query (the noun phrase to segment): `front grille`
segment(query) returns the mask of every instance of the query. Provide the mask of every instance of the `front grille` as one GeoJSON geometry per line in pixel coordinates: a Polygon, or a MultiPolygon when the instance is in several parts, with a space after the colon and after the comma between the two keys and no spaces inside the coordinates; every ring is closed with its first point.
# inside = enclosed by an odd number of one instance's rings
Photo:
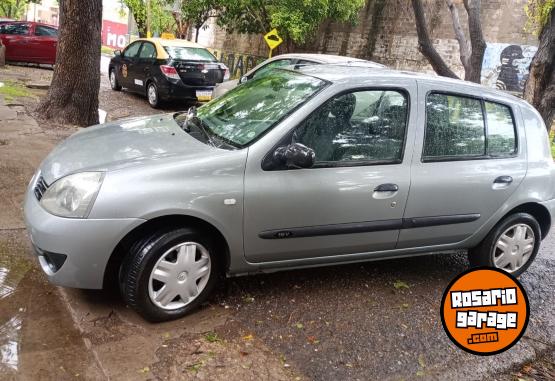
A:
{"type": "Polygon", "coordinates": [[[39,176],[39,177],[36,182],[34,190],[34,194],[39,202],[48,188],[48,184],[47,184],[42,176],[39,176]]]}

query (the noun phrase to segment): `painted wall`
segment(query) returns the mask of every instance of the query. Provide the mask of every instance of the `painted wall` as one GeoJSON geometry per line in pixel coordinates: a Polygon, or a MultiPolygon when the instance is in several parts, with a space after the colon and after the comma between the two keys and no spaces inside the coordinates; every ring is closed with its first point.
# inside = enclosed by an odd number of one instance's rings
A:
{"type": "Polygon", "coordinates": [[[525,83],[529,74],[529,68],[533,57],[537,50],[537,46],[495,43],[488,43],[484,57],[481,78],[482,84],[487,86],[518,93],[523,92],[525,83]]]}

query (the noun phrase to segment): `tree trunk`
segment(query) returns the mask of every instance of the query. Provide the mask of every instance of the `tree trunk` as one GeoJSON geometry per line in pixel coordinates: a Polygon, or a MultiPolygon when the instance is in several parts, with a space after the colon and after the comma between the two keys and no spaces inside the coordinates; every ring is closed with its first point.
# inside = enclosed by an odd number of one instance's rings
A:
{"type": "Polygon", "coordinates": [[[464,5],[468,14],[469,33],[471,46],[471,53],[469,67],[465,74],[465,80],[477,83],[481,83],[481,73],[483,60],[486,47],[486,43],[483,34],[480,17],[481,13],[481,0],[464,0],[464,5]]]}
{"type": "Polygon", "coordinates": [[[529,77],[525,85],[524,98],[534,106],[540,113],[549,131],[555,119],[555,9],[552,9],[548,22],[543,28],[540,37],[538,50],[531,63],[529,77]]]}
{"type": "Polygon", "coordinates": [[[459,78],[448,66],[436,50],[433,45],[429,34],[423,6],[421,0],[412,0],[412,4],[414,12],[418,37],[419,49],[421,53],[425,56],[437,74],[444,77],[459,78]]]}
{"type": "Polygon", "coordinates": [[[52,82],[46,98],[39,106],[39,112],[45,119],[52,119],[62,123],[86,126],[98,123],[98,100],[100,81],[100,62],[102,11],[102,0],[90,0],[86,1],[74,0],[59,0],[60,12],[60,24],[56,63],[54,70],[52,82]]]}

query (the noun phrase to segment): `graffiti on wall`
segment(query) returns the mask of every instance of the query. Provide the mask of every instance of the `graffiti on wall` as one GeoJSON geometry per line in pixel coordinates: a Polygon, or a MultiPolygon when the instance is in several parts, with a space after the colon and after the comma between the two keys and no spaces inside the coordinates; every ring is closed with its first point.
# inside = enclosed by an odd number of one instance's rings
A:
{"type": "Polygon", "coordinates": [[[495,43],[488,43],[484,56],[481,77],[482,84],[490,87],[513,92],[523,92],[525,83],[528,77],[530,64],[537,50],[535,46],[509,44],[495,43]]]}
{"type": "Polygon", "coordinates": [[[256,66],[264,60],[264,58],[256,56],[244,54],[233,53],[225,52],[218,50],[214,49],[210,49],[219,61],[225,64],[230,70],[230,74],[232,79],[236,79],[241,77],[250,70],[256,66]]]}

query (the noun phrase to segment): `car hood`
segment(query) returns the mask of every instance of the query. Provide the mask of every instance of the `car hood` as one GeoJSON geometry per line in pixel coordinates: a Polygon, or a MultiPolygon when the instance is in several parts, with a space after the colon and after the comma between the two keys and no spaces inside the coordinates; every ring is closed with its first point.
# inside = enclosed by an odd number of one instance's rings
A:
{"type": "Polygon", "coordinates": [[[110,123],[87,128],[75,133],[55,148],[41,164],[41,175],[48,184],[71,173],[86,171],[107,171],[129,166],[142,164],[163,159],[172,156],[197,157],[201,155],[212,153],[216,149],[201,142],[182,130],[173,119],[173,114],[168,114],[151,117],[145,117],[126,119],[110,123]]]}

